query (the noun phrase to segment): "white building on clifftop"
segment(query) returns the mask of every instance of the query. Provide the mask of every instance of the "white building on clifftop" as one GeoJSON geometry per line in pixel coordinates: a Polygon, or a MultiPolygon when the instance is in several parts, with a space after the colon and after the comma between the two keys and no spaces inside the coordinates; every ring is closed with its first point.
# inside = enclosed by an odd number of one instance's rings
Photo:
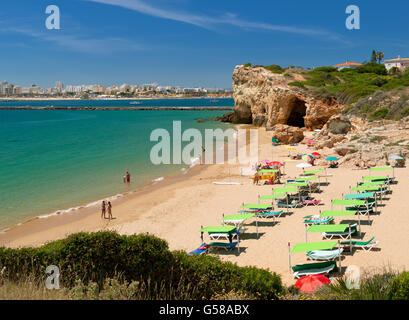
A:
{"type": "Polygon", "coordinates": [[[401,70],[402,71],[406,70],[409,66],[409,58],[401,58],[399,55],[398,58],[394,59],[385,60],[384,62],[385,66],[388,71],[392,68],[395,67],[401,70]]]}

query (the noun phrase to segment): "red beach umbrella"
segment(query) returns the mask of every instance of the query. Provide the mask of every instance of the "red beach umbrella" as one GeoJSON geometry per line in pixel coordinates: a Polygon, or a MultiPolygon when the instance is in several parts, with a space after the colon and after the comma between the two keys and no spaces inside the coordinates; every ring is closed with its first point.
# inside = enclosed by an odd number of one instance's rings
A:
{"type": "Polygon", "coordinates": [[[315,152],[311,153],[311,154],[317,157],[321,157],[321,153],[320,155],[318,152],[315,152]]]}
{"type": "Polygon", "coordinates": [[[297,288],[302,292],[315,292],[317,289],[325,284],[329,284],[330,280],[326,277],[322,275],[309,275],[303,277],[298,280],[297,281],[294,286],[297,288]]]}
{"type": "Polygon", "coordinates": [[[283,165],[282,163],[277,161],[272,161],[274,162],[270,162],[269,165],[269,166],[274,167],[274,166],[278,167],[282,167],[283,165]]]}

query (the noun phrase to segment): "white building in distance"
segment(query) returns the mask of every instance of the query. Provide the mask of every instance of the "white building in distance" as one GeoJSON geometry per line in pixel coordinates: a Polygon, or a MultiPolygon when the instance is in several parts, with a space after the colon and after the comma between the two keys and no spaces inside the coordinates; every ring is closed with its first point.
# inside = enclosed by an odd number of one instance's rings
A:
{"type": "Polygon", "coordinates": [[[388,71],[392,68],[395,67],[401,70],[402,71],[406,70],[409,66],[409,58],[401,58],[399,55],[398,58],[394,59],[384,60],[384,64],[386,68],[388,71]]]}

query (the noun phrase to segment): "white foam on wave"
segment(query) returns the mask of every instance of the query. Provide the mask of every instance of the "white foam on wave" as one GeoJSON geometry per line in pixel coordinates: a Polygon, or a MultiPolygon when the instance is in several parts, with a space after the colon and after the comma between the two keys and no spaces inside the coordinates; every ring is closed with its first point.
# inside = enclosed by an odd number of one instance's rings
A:
{"type": "Polygon", "coordinates": [[[191,163],[190,167],[192,168],[193,167],[200,164],[201,160],[200,157],[193,157],[195,158],[191,158],[191,163]]]}
{"type": "Polygon", "coordinates": [[[164,177],[160,177],[158,178],[153,180],[153,182],[158,182],[164,180],[164,177]]]}
{"type": "Polygon", "coordinates": [[[44,215],[37,216],[38,219],[43,219],[50,218],[50,217],[58,215],[72,212],[80,210],[80,209],[94,207],[98,205],[103,201],[112,201],[117,199],[123,196],[123,194],[118,194],[107,198],[95,201],[82,206],[71,207],[71,208],[64,210],[58,210],[52,213],[44,215]]]}

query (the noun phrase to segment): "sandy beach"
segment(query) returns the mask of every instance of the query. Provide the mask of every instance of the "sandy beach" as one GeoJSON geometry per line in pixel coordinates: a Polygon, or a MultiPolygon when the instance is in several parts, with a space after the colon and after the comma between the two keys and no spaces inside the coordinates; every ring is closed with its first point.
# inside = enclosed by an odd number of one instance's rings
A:
{"type": "MultiPolygon", "coordinates": [[[[0,246],[16,247],[38,246],[48,241],[62,238],[72,233],[83,231],[114,230],[122,234],[148,233],[153,234],[168,241],[170,249],[190,251],[197,248],[201,243],[199,229],[203,226],[216,226],[221,224],[222,215],[235,214],[243,203],[256,203],[259,195],[271,194],[272,189],[281,185],[267,185],[255,186],[249,176],[240,176],[240,165],[215,164],[194,167],[186,174],[179,174],[125,196],[112,202],[114,221],[101,219],[99,207],[88,208],[44,219],[34,219],[13,228],[0,235],[0,246]],[[214,181],[238,181],[241,185],[214,185],[214,181]]],[[[339,199],[368,174],[368,170],[353,170],[349,168],[326,169],[332,176],[328,178],[330,185],[322,187],[323,193],[313,195],[323,201],[323,205],[293,209],[291,215],[283,215],[276,224],[271,221],[259,221],[259,236],[257,240],[255,222],[250,223],[240,242],[240,252],[220,253],[221,259],[234,262],[241,266],[250,265],[269,269],[280,274],[286,284],[293,284],[294,280],[289,271],[288,256],[288,241],[293,245],[305,241],[305,229],[302,217],[312,214],[318,214],[320,210],[331,209],[331,199],[339,199]]],[[[364,268],[391,266],[397,269],[409,269],[409,219],[406,198],[406,193],[409,188],[409,168],[395,168],[395,174],[398,184],[390,186],[393,192],[379,209],[380,215],[371,215],[371,224],[366,218],[361,219],[362,227],[362,239],[367,240],[374,236],[379,243],[378,247],[369,252],[358,250],[351,255],[344,255],[342,266],[355,265],[364,268]]],[[[259,128],[259,160],[272,158],[271,133],[259,128]]],[[[298,177],[303,171],[295,166],[303,160],[286,163],[285,174],[282,180],[298,177]]],[[[288,158],[288,151],[282,146],[272,148],[274,160],[282,161],[288,158]]],[[[305,254],[299,253],[291,256],[293,264],[307,262],[305,254]]],[[[309,241],[321,241],[321,234],[309,234],[309,241]]],[[[314,151],[300,144],[296,151],[301,153],[314,151]]],[[[347,220],[335,218],[336,223],[347,220]]],[[[205,234],[205,241],[209,240],[205,234]]]]}

